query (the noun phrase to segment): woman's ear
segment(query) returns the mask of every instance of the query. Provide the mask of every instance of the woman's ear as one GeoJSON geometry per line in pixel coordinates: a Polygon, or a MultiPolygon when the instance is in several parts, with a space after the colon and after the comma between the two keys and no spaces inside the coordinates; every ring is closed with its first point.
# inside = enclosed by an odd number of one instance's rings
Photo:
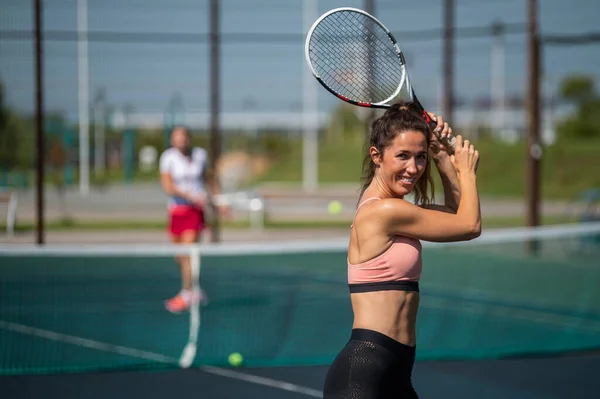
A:
{"type": "Polygon", "coordinates": [[[372,146],[369,150],[370,156],[375,165],[380,165],[382,161],[382,154],[376,147],[372,146]]]}

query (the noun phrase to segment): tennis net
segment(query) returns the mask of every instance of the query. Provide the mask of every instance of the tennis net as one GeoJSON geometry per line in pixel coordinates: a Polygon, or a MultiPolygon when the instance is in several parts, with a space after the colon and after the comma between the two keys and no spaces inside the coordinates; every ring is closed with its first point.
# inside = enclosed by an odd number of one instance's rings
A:
{"type": "MultiPolygon", "coordinates": [[[[242,353],[245,366],[321,365],[330,363],[349,337],[352,315],[346,281],[346,238],[327,242],[310,242],[162,247],[151,246],[117,247],[112,246],[42,247],[0,246],[0,374],[40,373],[128,368],[163,368],[195,366],[226,366],[229,353],[242,353]],[[191,255],[195,275],[210,297],[207,305],[194,304],[189,313],[174,315],[164,310],[163,301],[179,289],[180,277],[172,257],[179,254],[191,255]]],[[[421,283],[421,303],[418,319],[418,359],[492,358],[496,357],[600,349],[600,222],[565,226],[489,231],[471,242],[446,244],[423,243],[424,268],[421,283]]]]}

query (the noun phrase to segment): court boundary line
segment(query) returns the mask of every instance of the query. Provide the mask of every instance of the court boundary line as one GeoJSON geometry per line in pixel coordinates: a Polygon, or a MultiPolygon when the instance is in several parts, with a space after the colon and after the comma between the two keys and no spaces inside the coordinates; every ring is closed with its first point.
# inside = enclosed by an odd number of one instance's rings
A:
{"type": "MultiPolygon", "coordinates": [[[[0,320],[0,329],[2,329],[36,337],[101,351],[172,365],[179,366],[179,359],[172,357],[152,352],[124,346],[111,344],[99,341],[30,326],[18,323],[0,320]]],[[[211,366],[202,366],[197,368],[210,374],[254,384],[296,393],[312,397],[322,398],[323,394],[321,391],[295,384],[283,381],[227,369],[211,366]]]]}

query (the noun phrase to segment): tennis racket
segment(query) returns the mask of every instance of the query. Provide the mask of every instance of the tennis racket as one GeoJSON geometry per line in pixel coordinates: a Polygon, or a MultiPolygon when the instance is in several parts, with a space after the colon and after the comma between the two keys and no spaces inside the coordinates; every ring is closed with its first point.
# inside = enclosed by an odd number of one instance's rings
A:
{"type": "MultiPolygon", "coordinates": [[[[391,32],[377,19],[363,10],[343,7],[330,10],[316,20],[307,34],[305,45],[305,58],[313,75],[320,84],[331,93],[340,99],[356,106],[376,108],[390,108],[404,86],[411,101],[421,109],[427,122],[435,129],[436,125],[431,119],[415,94],[409,76],[403,54],[391,32]]],[[[444,140],[437,136],[447,145],[454,149],[455,138],[444,140]]]]}

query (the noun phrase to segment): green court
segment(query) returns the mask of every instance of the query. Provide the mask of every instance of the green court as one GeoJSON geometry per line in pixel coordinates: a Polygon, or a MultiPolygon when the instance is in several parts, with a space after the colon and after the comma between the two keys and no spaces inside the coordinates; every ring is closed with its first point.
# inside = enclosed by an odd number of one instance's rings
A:
{"type": "MultiPolygon", "coordinates": [[[[198,340],[193,366],[228,366],[227,359],[231,352],[242,353],[245,367],[327,366],[348,338],[352,320],[346,277],[346,254],[343,242],[306,246],[295,245],[201,248],[200,281],[210,298],[209,304],[198,307],[199,325],[193,322],[190,313],[172,315],[164,309],[163,301],[178,290],[180,279],[171,254],[152,253],[114,254],[109,247],[82,251],[63,249],[52,252],[24,254],[5,249],[1,253],[1,374],[47,373],[129,368],[175,368],[190,337],[198,340]]],[[[524,240],[507,235],[504,241],[494,240],[452,245],[424,244],[424,270],[421,282],[421,303],[418,319],[418,360],[493,359],[503,357],[591,350],[600,348],[600,294],[596,288],[600,277],[600,225],[590,225],[588,229],[537,237],[537,251],[528,253],[524,240]]]]}

